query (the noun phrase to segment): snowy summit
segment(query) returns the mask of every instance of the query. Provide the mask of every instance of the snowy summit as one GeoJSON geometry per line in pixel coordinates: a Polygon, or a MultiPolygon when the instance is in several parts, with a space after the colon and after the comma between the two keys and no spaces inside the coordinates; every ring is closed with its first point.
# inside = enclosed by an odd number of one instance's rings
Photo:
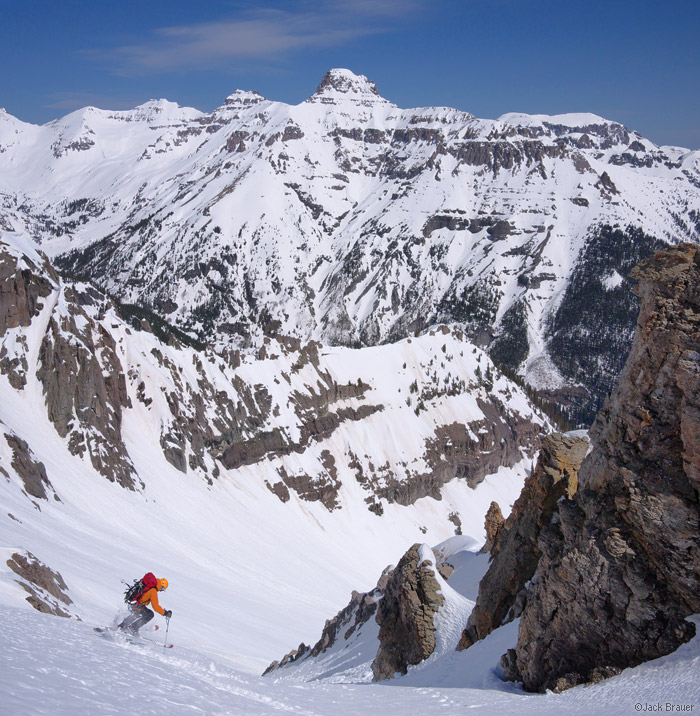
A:
{"type": "Polygon", "coordinates": [[[351,102],[364,105],[377,103],[390,104],[386,99],[382,98],[375,83],[363,75],[357,75],[346,69],[331,69],[326,73],[318,87],[316,93],[306,100],[306,102],[332,104],[347,102],[351,102]]]}

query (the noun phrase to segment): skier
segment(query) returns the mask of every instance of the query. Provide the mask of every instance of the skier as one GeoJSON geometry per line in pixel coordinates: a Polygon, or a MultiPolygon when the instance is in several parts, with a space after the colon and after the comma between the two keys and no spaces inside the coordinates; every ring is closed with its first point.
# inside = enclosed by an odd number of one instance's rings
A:
{"type": "Polygon", "coordinates": [[[162,592],[168,587],[168,583],[167,579],[162,578],[156,580],[156,586],[146,590],[137,598],[135,602],[129,604],[130,613],[119,625],[119,629],[135,635],[141,627],[148,623],[154,616],[154,612],[147,608],[149,604],[155,611],[169,619],[172,615],[172,611],[163,609],[160,605],[158,599],[158,592],[162,592]]]}

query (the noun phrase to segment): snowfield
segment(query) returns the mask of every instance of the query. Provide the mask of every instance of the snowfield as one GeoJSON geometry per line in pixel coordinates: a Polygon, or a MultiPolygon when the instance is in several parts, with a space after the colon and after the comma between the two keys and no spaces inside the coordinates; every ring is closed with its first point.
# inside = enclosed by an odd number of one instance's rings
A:
{"type": "Polygon", "coordinates": [[[433,663],[429,679],[418,679],[411,673],[393,683],[363,684],[278,680],[260,677],[231,667],[210,654],[179,645],[178,621],[174,616],[170,636],[177,646],[166,652],[157,644],[133,645],[101,639],[88,624],[44,615],[21,608],[2,606],[0,610],[0,698],[3,714],[13,715],[142,714],[146,716],[189,716],[193,714],[254,716],[260,714],[303,714],[307,716],[421,714],[632,714],[637,704],[647,707],[661,703],[665,713],[667,704],[696,712],[700,705],[697,671],[700,664],[700,641],[698,637],[669,656],[626,671],[608,681],[588,687],[579,687],[559,695],[532,695],[499,681],[494,665],[502,648],[514,642],[515,634],[511,624],[490,636],[484,643],[460,654],[452,653],[433,663]]]}
{"type": "MultiPolygon", "coordinates": [[[[76,474],[57,481],[63,501],[34,506],[12,483],[2,480],[0,595],[0,698],[3,715],[155,714],[220,714],[248,716],[283,713],[323,716],[351,714],[555,714],[631,714],[638,703],[700,706],[697,675],[700,664],[700,638],[667,657],[641,666],[595,686],[577,688],[560,695],[531,695],[500,679],[499,659],[506,649],[515,645],[517,624],[508,625],[465,652],[456,653],[447,639],[456,643],[488,559],[473,552],[481,545],[483,513],[464,527],[472,533],[436,544],[435,551],[457,567],[445,587],[448,608],[438,614],[438,653],[403,677],[376,685],[369,682],[376,643],[351,644],[347,654],[330,654],[334,668],[320,660],[289,675],[281,671],[264,678],[259,675],[266,665],[303,640],[316,639],[324,622],[346,603],[350,589],[371,589],[391,554],[394,562],[423,533],[398,514],[386,522],[365,511],[324,521],[323,510],[302,504],[259,511],[260,493],[224,486],[213,492],[184,476],[147,497],[76,474]],[[175,648],[164,651],[165,622],[156,615],[159,631],[143,630],[155,643],[132,644],[100,637],[92,626],[112,624],[121,609],[122,578],[134,579],[150,568],[171,581],[160,602],[173,612],[168,638],[175,648]],[[10,554],[23,547],[63,574],[80,621],[39,614],[26,603],[24,592],[5,563],[10,554]]],[[[526,465],[487,479],[470,493],[481,509],[495,496],[504,506],[518,495],[526,465]]],[[[427,499],[415,509],[431,512],[427,499]]]]}

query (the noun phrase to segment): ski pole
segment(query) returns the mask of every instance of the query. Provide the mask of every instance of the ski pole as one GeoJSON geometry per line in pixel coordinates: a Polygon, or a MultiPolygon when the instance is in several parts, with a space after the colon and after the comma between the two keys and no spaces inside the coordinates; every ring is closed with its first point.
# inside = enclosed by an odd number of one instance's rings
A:
{"type": "Polygon", "coordinates": [[[170,618],[166,618],[166,631],[164,645],[164,652],[165,652],[167,645],[167,640],[169,628],[170,618]]]}

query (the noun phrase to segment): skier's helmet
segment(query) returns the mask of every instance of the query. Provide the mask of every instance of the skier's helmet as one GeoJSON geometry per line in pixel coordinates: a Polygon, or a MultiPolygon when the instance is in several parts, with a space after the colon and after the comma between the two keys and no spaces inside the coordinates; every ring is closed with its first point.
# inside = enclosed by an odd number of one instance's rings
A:
{"type": "Polygon", "coordinates": [[[168,583],[167,579],[163,578],[162,578],[158,580],[158,591],[163,591],[168,588],[168,583]]]}

